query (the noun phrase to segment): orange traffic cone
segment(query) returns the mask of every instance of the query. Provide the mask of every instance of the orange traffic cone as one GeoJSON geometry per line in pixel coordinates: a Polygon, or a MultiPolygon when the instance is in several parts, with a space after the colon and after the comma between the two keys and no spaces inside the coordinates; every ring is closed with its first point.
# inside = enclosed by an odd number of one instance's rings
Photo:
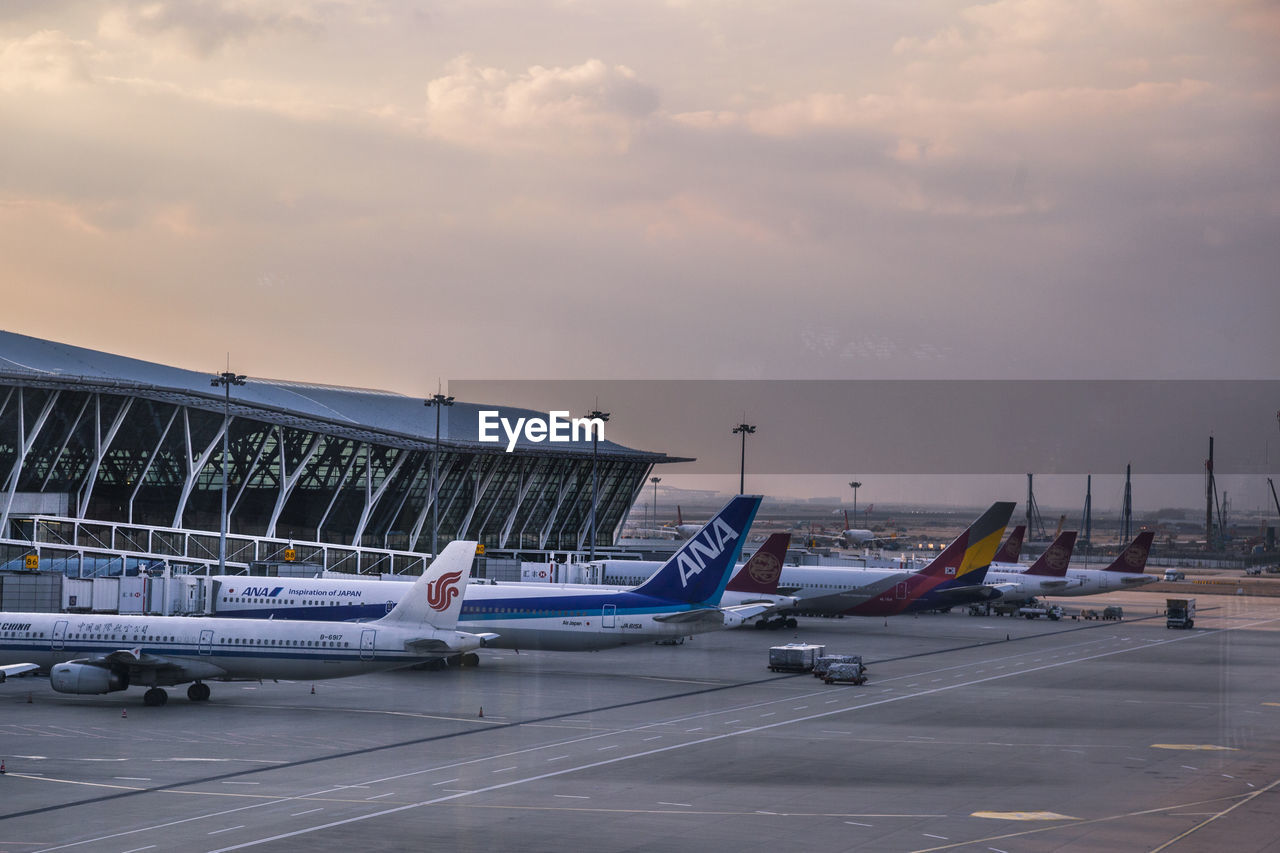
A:
{"type": "Polygon", "coordinates": [[[3,775],[7,773],[5,766],[5,762],[2,760],[0,760],[0,775],[3,775]]]}
{"type": "Polygon", "coordinates": [[[311,695],[314,695],[316,691],[314,685],[312,685],[310,691],[311,695]]]}
{"type": "Polygon", "coordinates": [[[127,718],[127,709],[122,709],[121,717],[122,719],[127,718]]]}
{"type": "Polygon", "coordinates": [[[481,706],[479,710],[478,718],[483,718],[484,716],[483,711],[483,707],[481,706]]]}

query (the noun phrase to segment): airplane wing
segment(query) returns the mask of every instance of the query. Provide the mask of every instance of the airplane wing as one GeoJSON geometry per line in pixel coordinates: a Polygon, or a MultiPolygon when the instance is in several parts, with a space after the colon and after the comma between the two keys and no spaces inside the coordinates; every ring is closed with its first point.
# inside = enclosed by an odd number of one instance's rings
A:
{"type": "Polygon", "coordinates": [[[951,603],[971,603],[977,601],[988,601],[1000,598],[1003,594],[1000,589],[982,584],[974,584],[975,585],[959,586],[933,591],[932,594],[945,606],[951,603]]]}
{"type": "Polygon", "coordinates": [[[417,654],[426,656],[438,654],[444,656],[460,653],[484,646],[490,640],[497,639],[500,635],[493,633],[478,634],[456,631],[435,631],[434,635],[404,641],[405,648],[417,654]]]}
{"type": "Polygon", "coordinates": [[[767,596],[761,598],[742,601],[732,605],[722,605],[721,610],[734,615],[742,619],[749,619],[754,617],[792,608],[798,604],[799,599],[789,596],[767,596]]]}
{"type": "Polygon", "coordinates": [[[38,671],[40,666],[30,663],[20,663],[0,666],[0,683],[3,683],[7,678],[38,671]]]}
{"type": "Polygon", "coordinates": [[[719,626],[724,624],[725,612],[718,608],[703,608],[692,610],[688,610],[654,616],[654,621],[672,624],[698,624],[719,626]]]}

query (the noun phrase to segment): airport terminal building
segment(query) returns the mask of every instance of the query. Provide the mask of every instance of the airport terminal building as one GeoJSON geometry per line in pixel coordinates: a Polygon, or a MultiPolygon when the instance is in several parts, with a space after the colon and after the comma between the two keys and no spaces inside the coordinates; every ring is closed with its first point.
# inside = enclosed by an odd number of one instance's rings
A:
{"type": "Polygon", "coordinates": [[[413,571],[431,549],[433,509],[438,516],[438,544],[461,538],[478,540],[489,549],[525,553],[581,550],[589,545],[593,458],[598,472],[597,545],[612,543],[654,465],[683,460],[606,441],[555,443],[519,441],[515,448],[479,441],[479,411],[497,409],[503,418],[546,415],[464,400],[441,408],[438,444],[435,411],[420,398],[387,392],[254,378],[228,389],[211,381],[216,376],[0,331],[0,561],[6,568],[25,559],[26,567],[80,574],[85,555],[127,552],[138,558],[185,562],[188,569],[217,564],[226,438],[228,564],[289,560],[340,570],[366,572],[413,571]],[[436,494],[430,494],[433,454],[437,468],[436,494]]]}

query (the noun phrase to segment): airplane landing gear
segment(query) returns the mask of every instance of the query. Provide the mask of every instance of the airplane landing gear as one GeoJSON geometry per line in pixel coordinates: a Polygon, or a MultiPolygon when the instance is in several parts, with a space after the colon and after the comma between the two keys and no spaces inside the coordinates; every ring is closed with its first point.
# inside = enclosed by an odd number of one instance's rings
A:
{"type": "Polygon", "coordinates": [[[168,701],[168,695],[166,691],[158,687],[154,687],[147,690],[144,695],[144,705],[151,707],[163,706],[168,701]]]}
{"type": "Polygon", "coordinates": [[[208,685],[201,682],[195,682],[188,687],[187,692],[189,700],[195,702],[206,701],[210,698],[211,690],[208,685]]]}
{"type": "Polygon", "coordinates": [[[789,629],[793,629],[797,627],[798,623],[794,617],[782,616],[772,620],[762,619],[754,624],[756,628],[762,630],[767,629],[772,630],[776,630],[784,628],[789,629]]]}

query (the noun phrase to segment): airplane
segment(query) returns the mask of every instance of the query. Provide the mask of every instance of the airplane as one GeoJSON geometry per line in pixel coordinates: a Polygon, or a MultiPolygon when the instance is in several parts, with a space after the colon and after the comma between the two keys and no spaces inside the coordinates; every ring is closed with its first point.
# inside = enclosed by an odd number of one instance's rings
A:
{"type": "Polygon", "coordinates": [[[329,679],[404,667],[481,647],[489,637],[455,630],[477,542],[455,541],[445,548],[393,609],[371,623],[349,624],[313,621],[257,621],[205,617],[35,613],[0,613],[0,662],[6,676],[31,671],[48,672],[53,691],[74,694],[103,694],[146,685],[143,701],[147,706],[163,706],[169,698],[163,687],[190,683],[186,694],[193,703],[210,699],[210,681],[257,681],[263,679],[329,679]]]}
{"type": "MultiPolygon", "coordinates": [[[[985,583],[1000,590],[1002,602],[1024,602],[1040,595],[1057,595],[1070,594],[1064,591],[1081,583],[1066,576],[1077,533],[1071,530],[1059,535],[1052,544],[1030,567],[993,561],[986,576],[985,583]]],[[[1017,535],[1018,529],[1009,538],[1012,539],[1017,535]]]]}
{"type": "Polygon", "coordinates": [[[1026,530],[1026,525],[1018,525],[1013,528],[1008,537],[994,556],[992,562],[993,571],[1000,566],[1010,567],[1014,566],[1021,567],[1019,560],[1026,530]]]}
{"type": "MultiPolygon", "coordinates": [[[[774,612],[782,610],[815,615],[838,615],[856,604],[865,601],[909,576],[911,572],[904,569],[780,565],[776,586],[777,594],[795,599],[793,606],[780,605],[774,612]]],[[[616,560],[600,560],[595,564],[600,565],[602,584],[635,584],[661,564],[650,561],[616,560]]],[[[746,603],[730,597],[736,590],[745,590],[746,584],[740,581],[746,568],[745,564],[726,588],[724,603],[746,603]]],[[[794,618],[788,617],[780,624],[759,621],[757,627],[795,627],[794,618]]],[[[764,553],[770,544],[767,539],[757,554],[764,553]]],[[[790,536],[784,533],[770,536],[790,536]]]]}
{"type": "Polygon", "coordinates": [[[848,510],[844,511],[845,525],[845,529],[841,532],[840,536],[846,545],[853,547],[861,546],[871,540],[878,538],[872,530],[868,529],[852,528],[849,523],[848,510]]]}
{"type": "MultiPolygon", "coordinates": [[[[875,569],[848,567],[783,566],[778,584],[780,591],[800,599],[792,610],[797,613],[829,616],[848,615],[876,616],[899,612],[945,608],[1000,598],[1000,592],[982,583],[987,566],[999,543],[999,535],[1012,513],[1013,503],[997,503],[948,548],[918,573],[901,569],[875,569]],[[981,543],[981,547],[960,545],[961,539],[981,543]]],[[[652,565],[631,561],[607,561],[599,561],[603,568],[602,578],[605,583],[615,583],[652,565]]]]}
{"type": "Polygon", "coordinates": [[[683,520],[681,507],[677,505],[677,521],[675,525],[669,529],[673,530],[678,537],[682,538],[688,538],[698,533],[701,529],[699,525],[685,523],[683,520]]]}
{"type": "MultiPolygon", "coordinates": [[[[467,588],[459,621],[460,630],[485,633],[486,647],[525,650],[590,651],[649,641],[673,639],[734,626],[769,610],[772,605],[743,603],[720,606],[731,568],[735,565],[762,498],[758,496],[736,496],[643,583],[629,589],[607,589],[596,586],[531,583],[474,583],[467,588]]],[[[376,618],[394,606],[407,584],[380,580],[274,579],[264,585],[262,577],[223,576],[216,594],[216,615],[235,618],[353,620],[376,618]]],[[[471,657],[461,662],[475,664],[479,660],[471,657]]]]}
{"type": "Polygon", "coordinates": [[[844,611],[847,615],[866,616],[884,616],[928,610],[946,609],[958,605],[990,600],[1000,597],[999,591],[983,585],[983,578],[1000,543],[1001,535],[1012,514],[1015,504],[1011,502],[996,502],[940,553],[929,565],[867,601],[844,611]]]}
{"type": "Polygon", "coordinates": [[[1052,593],[1056,596],[1086,596],[1126,589],[1131,589],[1160,580],[1157,576],[1143,573],[1155,533],[1151,531],[1143,531],[1121,552],[1111,564],[1102,569],[1073,569],[1068,567],[1067,578],[1075,580],[1080,584],[1052,593]]]}

